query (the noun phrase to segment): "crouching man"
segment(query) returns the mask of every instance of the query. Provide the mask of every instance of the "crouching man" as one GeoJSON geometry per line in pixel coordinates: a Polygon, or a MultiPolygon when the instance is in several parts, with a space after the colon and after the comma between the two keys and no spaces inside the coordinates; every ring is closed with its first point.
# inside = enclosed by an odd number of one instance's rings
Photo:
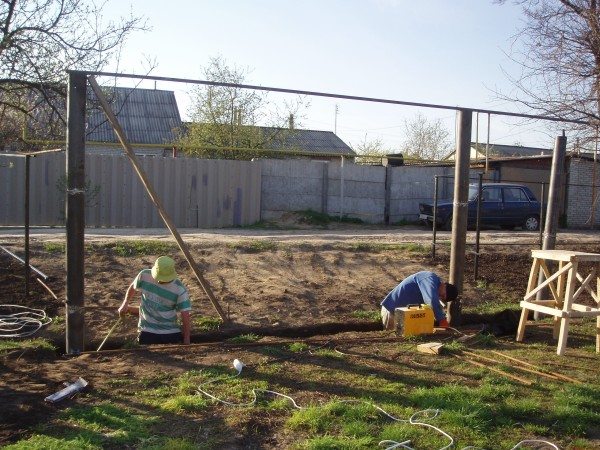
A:
{"type": "Polygon", "coordinates": [[[391,330],[395,328],[394,316],[394,312],[396,308],[408,306],[414,304],[425,304],[431,306],[438,327],[447,328],[449,325],[443,306],[441,302],[447,303],[451,302],[455,303],[454,307],[457,307],[457,300],[458,292],[456,287],[452,284],[443,281],[435,273],[428,271],[421,271],[410,276],[405,279],[390,292],[381,303],[381,313],[383,325],[386,330],[391,330]]]}
{"type": "Polygon", "coordinates": [[[140,333],[138,339],[141,345],[182,343],[190,344],[190,316],[191,304],[187,289],[177,277],[174,260],[167,256],[161,256],[155,262],[152,268],[142,270],[128,287],[123,301],[118,310],[119,315],[131,314],[139,316],[138,329],[140,333]],[[140,307],[129,305],[137,290],[141,295],[140,307]],[[178,311],[181,317],[181,329],[178,323],[177,318],[178,311]]]}

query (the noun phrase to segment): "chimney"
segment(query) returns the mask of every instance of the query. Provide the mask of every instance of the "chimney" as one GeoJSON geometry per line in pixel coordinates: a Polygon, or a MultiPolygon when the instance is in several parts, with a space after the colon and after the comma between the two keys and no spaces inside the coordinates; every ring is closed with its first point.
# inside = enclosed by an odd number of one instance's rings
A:
{"type": "Polygon", "coordinates": [[[288,122],[289,120],[289,128],[290,130],[294,130],[294,116],[295,115],[291,114],[289,116],[288,122]]]}

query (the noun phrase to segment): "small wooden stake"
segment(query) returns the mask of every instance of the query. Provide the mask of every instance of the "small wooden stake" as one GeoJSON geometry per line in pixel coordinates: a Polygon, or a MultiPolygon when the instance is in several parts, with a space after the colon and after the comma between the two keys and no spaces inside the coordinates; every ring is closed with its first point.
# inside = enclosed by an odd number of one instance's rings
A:
{"type": "Polygon", "coordinates": [[[530,386],[534,383],[530,381],[523,378],[518,377],[511,374],[495,368],[473,360],[466,357],[462,357],[458,355],[452,355],[456,358],[460,360],[476,366],[484,368],[501,375],[507,377],[527,386],[530,386]]]}

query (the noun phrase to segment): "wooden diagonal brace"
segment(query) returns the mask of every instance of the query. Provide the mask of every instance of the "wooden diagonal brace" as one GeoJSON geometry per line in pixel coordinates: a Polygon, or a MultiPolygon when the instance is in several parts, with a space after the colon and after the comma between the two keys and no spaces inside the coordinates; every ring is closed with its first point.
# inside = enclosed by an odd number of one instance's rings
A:
{"type": "Polygon", "coordinates": [[[210,300],[223,322],[229,322],[227,317],[214,295],[208,283],[203,276],[188,248],[163,206],[158,196],[146,174],[139,162],[117,118],[113,112],[100,87],[93,76],[89,76],[88,81],[109,121],[111,124],[121,144],[152,201],[156,206],[161,217],[175,239],[179,247],[185,256],[199,283],[210,300]]]}

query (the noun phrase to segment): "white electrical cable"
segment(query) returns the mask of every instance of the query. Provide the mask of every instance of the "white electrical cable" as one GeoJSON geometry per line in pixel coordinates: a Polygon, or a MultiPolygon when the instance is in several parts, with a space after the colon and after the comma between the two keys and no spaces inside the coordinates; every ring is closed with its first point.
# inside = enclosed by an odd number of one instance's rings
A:
{"type": "MultiPolygon", "coordinates": [[[[406,422],[412,425],[423,426],[434,430],[450,440],[450,443],[438,450],[447,450],[454,447],[454,438],[440,428],[425,422],[420,422],[415,419],[421,416],[425,416],[424,419],[434,419],[440,413],[440,409],[428,409],[415,412],[408,420],[395,417],[380,407],[373,403],[362,400],[348,399],[335,401],[334,403],[355,403],[368,405],[379,411],[392,420],[398,422],[406,422]]],[[[198,386],[197,391],[222,404],[234,407],[249,407],[255,405],[258,400],[258,393],[266,393],[285,398],[290,401],[295,408],[301,410],[307,409],[299,406],[292,397],[286,395],[275,391],[255,388],[251,390],[253,397],[252,401],[241,403],[233,403],[219,398],[202,389],[201,387],[218,381],[235,378],[239,376],[246,365],[237,359],[235,359],[233,365],[238,372],[234,375],[223,377],[218,377],[214,379],[206,381],[198,386]]],[[[379,446],[387,445],[384,450],[391,450],[401,448],[408,450],[417,450],[409,446],[410,440],[399,442],[391,440],[383,440],[378,443],[379,446]]],[[[536,443],[549,445],[555,450],[560,450],[556,445],[550,442],[542,440],[522,440],[509,450],[517,450],[524,444],[529,444],[536,443]]],[[[469,446],[462,449],[464,450],[474,450],[478,447],[469,446]]]]}
{"type": "Polygon", "coordinates": [[[0,338],[15,338],[31,336],[44,326],[52,322],[51,318],[47,316],[45,310],[32,308],[19,305],[3,304],[0,307],[0,334],[0,338]],[[11,310],[21,310],[18,312],[8,312],[11,310]],[[7,312],[2,312],[6,310],[7,312]]]}

